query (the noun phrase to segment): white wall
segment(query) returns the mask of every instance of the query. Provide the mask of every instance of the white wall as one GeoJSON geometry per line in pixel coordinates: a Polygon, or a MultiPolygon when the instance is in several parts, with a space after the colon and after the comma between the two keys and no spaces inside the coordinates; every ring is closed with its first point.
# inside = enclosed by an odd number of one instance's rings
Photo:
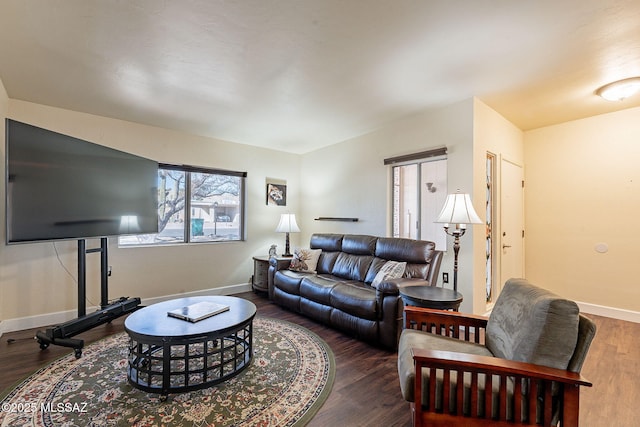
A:
{"type": "MultiPolygon", "coordinates": [[[[473,100],[469,99],[440,109],[427,111],[387,124],[374,132],[303,155],[301,162],[301,240],[306,243],[313,232],[327,232],[380,235],[390,235],[391,187],[390,167],[383,164],[385,158],[418,152],[444,146],[448,147],[448,178],[449,192],[459,188],[465,192],[471,192],[473,185],[473,100]],[[318,216],[339,217],[358,217],[358,222],[334,222],[314,221],[318,216]]],[[[463,247],[460,253],[459,289],[465,296],[461,310],[472,310],[473,265],[472,256],[473,238],[471,234],[464,243],[469,251],[463,247]]],[[[442,263],[441,272],[447,271],[452,278],[453,258],[451,249],[442,263]]],[[[453,247],[450,239],[448,247],[453,247]]]]}
{"type": "Polygon", "coordinates": [[[525,132],[526,182],[526,269],[528,277],[567,297],[590,305],[612,307],[635,312],[635,322],[640,320],[640,281],[636,268],[640,255],[638,248],[640,233],[637,221],[640,210],[640,107],[525,132]],[[601,243],[609,246],[606,253],[596,252],[596,246],[601,243]]]}
{"type": "MultiPolygon", "coordinates": [[[[307,241],[312,232],[327,232],[384,235],[391,234],[391,183],[390,168],[383,164],[383,159],[444,146],[448,148],[448,192],[462,191],[472,194],[474,206],[484,220],[485,190],[485,158],[487,150],[523,162],[522,132],[501,116],[477,99],[469,99],[444,108],[427,111],[386,125],[377,131],[303,155],[301,164],[302,190],[301,198],[302,228],[302,242],[307,241]],[[322,222],[312,220],[320,216],[341,217],[358,217],[360,222],[322,222]]],[[[459,258],[458,289],[465,297],[460,311],[484,313],[486,309],[484,284],[485,280],[485,226],[476,226],[462,238],[459,258]]],[[[448,250],[440,270],[449,273],[450,282],[446,287],[452,287],[453,273],[453,242],[449,237],[447,246],[448,250]]]]}
{"type": "MultiPolygon", "coordinates": [[[[0,93],[0,113],[13,119],[163,162],[247,171],[247,197],[246,202],[247,240],[243,242],[118,249],[116,238],[109,239],[109,264],[113,266],[113,274],[109,281],[110,297],[133,296],[148,298],[220,288],[247,284],[253,271],[252,255],[267,255],[269,246],[276,242],[280,247],[284,237],[274,231],[281,213],[297,210],[299,199],[299,163],[296,155],[217,140],[10,99],[0,93]],[[265,181],[267,177],[287,180],[288,207],[266,206],[265,181]]],[[[0,303],[0,318],[17,319],[59,312],[75,313],[77,297],[75,278],[77,266],[75,240],[54,243],[39,243],[4,246],[0,252],[0,288],[2,292],[0,303]]],[[[99,256],[88,256],[88,306],[99,303],[99,256]]],[[[4,241],[4,196],[1,200],[2,229],[0,238],[4,241]]],[[[292,243],[296,243],[297,236],[292,234],[292,243]]]]}

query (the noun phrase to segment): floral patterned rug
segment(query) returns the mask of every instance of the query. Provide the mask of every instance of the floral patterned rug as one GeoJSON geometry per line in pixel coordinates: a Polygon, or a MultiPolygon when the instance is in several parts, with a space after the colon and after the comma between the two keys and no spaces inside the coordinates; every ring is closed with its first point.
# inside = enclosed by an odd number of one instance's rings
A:
{"type": "Polygon", "coordinates": [[[323,340],[308,330],[289,322],[257,316],[254,320],[254,356],[250,366],[240,374],[223,383],[198,391],[172,395],[164,402],[159,396],[141,391],[128,384],[126,375],[129,337],[123,332],[84,347],[81,359],[75,359],[73,352],[36,372],[1,399],[0,426],[250,426],[301,426],[307,424],[328,397],[335,375],[335,361],[331,350],[323,340]]]}

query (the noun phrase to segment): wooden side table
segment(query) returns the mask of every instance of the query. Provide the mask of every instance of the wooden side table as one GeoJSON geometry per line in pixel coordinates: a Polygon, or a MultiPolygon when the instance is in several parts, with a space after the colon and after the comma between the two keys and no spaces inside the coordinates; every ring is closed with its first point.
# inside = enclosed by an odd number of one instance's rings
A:
{"type": "Polygon", "coordinates": [[[268,256],[253,256],[254,264],[254,272],[252,278],[252,289],[255,291],[268,292],[268,280],[269,258],[268,256]]]}
{"type": "MultiPolygon", "coordinates": [[[[268,276],[269,264],[270,256],[253,256],[254,264],[254,273],[252,277],[252,290],[262,292],[268,293],[268,276]]],[[[276,257],[276,259],[281,260],[291,260],[291,257],[276,257]]]]}

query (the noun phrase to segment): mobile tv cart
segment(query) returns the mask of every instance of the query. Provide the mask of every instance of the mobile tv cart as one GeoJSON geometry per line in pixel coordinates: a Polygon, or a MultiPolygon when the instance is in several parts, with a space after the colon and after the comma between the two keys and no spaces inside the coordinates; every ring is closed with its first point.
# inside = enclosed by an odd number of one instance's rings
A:
{"type": "Polygon", "coordinates": [[[84,341],[80,339],[70,338],[102,324],[107,323],[123,315],[137,310],[141,302],[140,298],[122,297],[115,301],[110,303],[108,299],[108,278],[110,274],[108,265],[107,238],[103,236],[99,248],[87,249],[85,239],[78,240],[78,301],[77,318],[36,333],[36,339],[43,351],[51,344],[66,347],[74,348],[76,358],[81,358],[84,341]],[[86,254],[100,252],[101,258],[101,297],[100,310],[86,315],[86,254]]]}

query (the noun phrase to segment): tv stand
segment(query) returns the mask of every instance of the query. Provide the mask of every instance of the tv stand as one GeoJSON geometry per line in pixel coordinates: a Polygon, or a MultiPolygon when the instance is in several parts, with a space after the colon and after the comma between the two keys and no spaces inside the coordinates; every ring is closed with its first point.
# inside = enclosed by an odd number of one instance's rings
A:
{"type": "Polygon", "coordinates": [[[72,337],[102,324],[107,323],[123,315],[134,311],[139,308],[141,301],[138,297],[131,298],[127,297],[122,297],[115,301],[110,303],[108,299],[108,278],[110,274],[108,265],[107,238],[103,237],[99,248],[87,249],[85,239],[78,240],[78,314],[77,318],[36,333],[36,339],[43,350],[52,344],[74,349],[76,359],[81,357],[84,340],[72,338],[72,337]],[[99,252],[101,256],[101,309],[93,313],[86,315],[86,254],[99,252]]]}

